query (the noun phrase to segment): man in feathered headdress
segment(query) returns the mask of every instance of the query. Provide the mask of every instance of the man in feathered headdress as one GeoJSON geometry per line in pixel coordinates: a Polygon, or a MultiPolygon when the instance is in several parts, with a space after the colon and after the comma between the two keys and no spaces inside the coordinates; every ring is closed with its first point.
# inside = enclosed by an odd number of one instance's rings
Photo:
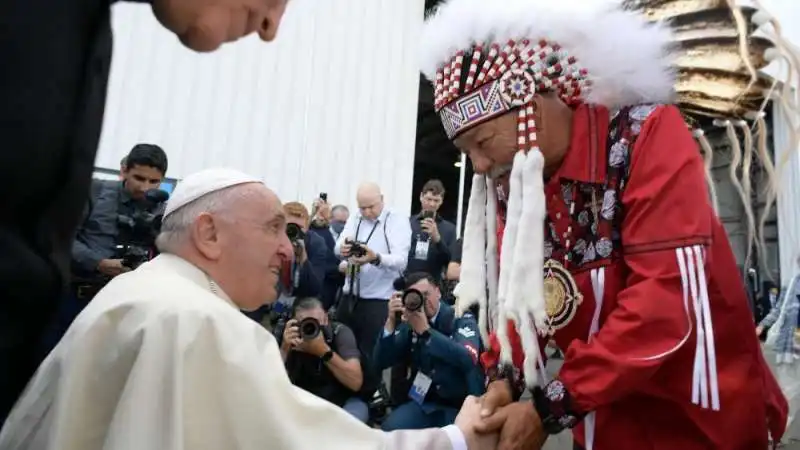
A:
{"type": "Polygon", "coordinates": [[[550,434],[573,427],[576,444],[585,449],[762,449],[783,433],[788,406],[762,358],[757,340],[744,331],[752,328],[752,318],[725,231],[706,196],[703,160],[678,108],[670,105],[676,83],[670,30],[608,1],[494,0],[449,0],[428,19],[423,33],[423,71],[434,84],[435,107],[450,138],[471,160],[475,170],[464,236],[461,282],[456,291],[460,311],[479,303],[487,351],[481,356],[489,377],[485,428],[502,429],[500,450],[538,448],[550,434]],[[543,344],[553,338],[567,353],[557,378],[549,381],[544,371],[543,344]],[[533,401],[515,402],[527,388],[532,390],[533,401]]]}

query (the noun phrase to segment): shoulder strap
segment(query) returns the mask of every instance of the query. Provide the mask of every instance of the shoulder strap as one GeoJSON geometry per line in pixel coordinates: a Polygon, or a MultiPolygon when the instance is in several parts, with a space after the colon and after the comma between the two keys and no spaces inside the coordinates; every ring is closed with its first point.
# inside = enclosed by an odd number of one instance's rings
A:
{"type": "Polygon", "coordinates": [[[385,219],[383,223],[383,232],[388,252],[388,255],[392,253],[391,247],[389,242],[388,237],[386,230],[386,228],[389,218],[391,215],[391,211],[388,211],[385,219]]]}

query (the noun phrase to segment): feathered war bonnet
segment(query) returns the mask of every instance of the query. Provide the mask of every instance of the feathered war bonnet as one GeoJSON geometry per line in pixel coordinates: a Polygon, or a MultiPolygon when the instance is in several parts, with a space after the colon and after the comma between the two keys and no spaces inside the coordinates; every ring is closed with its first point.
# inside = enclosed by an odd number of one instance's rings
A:
{"type": "Polygon", "coordinates": [[[554,92],[567,104],[586,102],[614,109],[622,106],[671,100],[675,83],[672,57],[667,48],[673,37],[668,27],[651,23],[640,13],[624,10],[618,2],[606,1],[502,0],[450,0],[441,5],[427,18],[422,35],[422,71],[434,85],[434,104],[450,139],[454,139],[470,128],[513,111],[517,112],[517,150],[511,172],[506,222],[498,272],[494,183],[482,174],[474,176],[465,225],[461,279],[456,289],[458,313],[475,304],[480,305],[480,329],[486,342],[489,328],[496,329],[501,346],[501,361],[511,362],[507,325],[510,319],[519,330],[525,354],[524,377],[531,386],[537,381],[536,365],[540,358],[537,335],[548,328],[543,282],[545,202],[543,180],[544,161],[537,139],[533,100],[536,93],[554,92]]]}

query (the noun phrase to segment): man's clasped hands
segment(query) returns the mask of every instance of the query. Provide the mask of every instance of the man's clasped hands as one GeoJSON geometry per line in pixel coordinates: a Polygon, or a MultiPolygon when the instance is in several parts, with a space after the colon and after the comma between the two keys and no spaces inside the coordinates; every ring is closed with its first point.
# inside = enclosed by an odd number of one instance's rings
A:
{"type": "Polygon", "coordinates": [[[465,434],[469,450],[477,449],[482,450],[539,450],[545,443],[547,436],[531,401],[525,400],[514,402],[512,398],[511,389],[506,381],[500,380],[491,383],[483,397],[470,396],[465,400],[454,424],[465,434]]]}

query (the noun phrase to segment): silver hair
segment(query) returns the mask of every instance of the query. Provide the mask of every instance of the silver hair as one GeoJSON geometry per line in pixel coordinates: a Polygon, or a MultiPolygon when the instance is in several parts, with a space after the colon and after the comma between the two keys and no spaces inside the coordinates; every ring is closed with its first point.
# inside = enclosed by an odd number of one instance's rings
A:
{"type": "Polygon", "coordinates": [[[156,240],[156,245],[159,251],[165,253],[176,253],[180,247],[187,241],[193,224],[202,213],[218,213],[229,209],[248,193],[248,189],[243,189],[248,185],[237,185],[214,192],[205,195],[179,208],[164,218],[162,224],[160,233],[156,240]]]}

